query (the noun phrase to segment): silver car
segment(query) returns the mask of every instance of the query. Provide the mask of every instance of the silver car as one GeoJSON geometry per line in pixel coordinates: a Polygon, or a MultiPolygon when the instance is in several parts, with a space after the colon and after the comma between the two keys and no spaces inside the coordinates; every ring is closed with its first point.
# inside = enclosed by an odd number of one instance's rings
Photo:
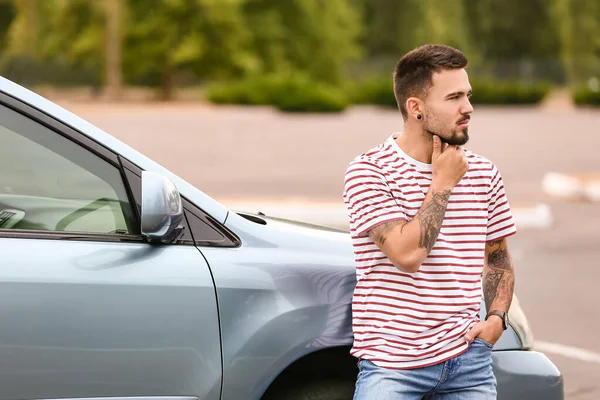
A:
{"type": "MultiPolygon", "coordinates": [[[[0,77],[0,322],[0,399],[159,399],[163,400],[308,399],[333,400],[351,399],[357,372],[357,360],[348,354],[352,339],[350,302],[355,283],[353,252],[347,232],[231,210],[111,136],[47,100],[0,77]]],[[[511,325],[494,347],[493,358],[500,399],[563,399],[562,374],[545,355],[532,350],[532,335],[516,297],[509,316],[511,325]]]]}

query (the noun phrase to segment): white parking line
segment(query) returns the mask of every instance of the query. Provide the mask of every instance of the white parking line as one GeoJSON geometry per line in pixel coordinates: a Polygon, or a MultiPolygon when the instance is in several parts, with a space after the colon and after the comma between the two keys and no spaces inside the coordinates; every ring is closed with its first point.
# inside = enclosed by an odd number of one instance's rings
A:
{"type": "Polygon", "coordinates": [[[569,358],[581,361],[590,362],[600,364],[600,354],[584,349],[550,342],[540,341],[535,341],[533,349],[541,352],[560,355],[569,358]]]}
{"type": "MultiPolygon", "coordinates": [[[[346,227],[348,223],[347,211],[343,203],[333,203],[304,201],[300,200],[282,201],[258,200],[254,199],[244,200],[229,200],[225,199],[220,202],[232,210],[256,213],[261,212],[267,215],[318,224],[341,227],[346,227]]],[[[513,215],[518,228],[549,228],[553,223],[553,216],[550,208],[547,204],[540,203],[527,206],[522,205],[512,206],[513,215]]]]}

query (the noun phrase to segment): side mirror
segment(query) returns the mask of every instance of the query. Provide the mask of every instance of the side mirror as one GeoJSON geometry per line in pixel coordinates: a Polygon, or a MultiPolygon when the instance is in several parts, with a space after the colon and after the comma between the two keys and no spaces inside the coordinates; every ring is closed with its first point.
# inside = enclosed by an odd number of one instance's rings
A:
{"type": "Polygon", "coordinates": [[[183,218],[183,211],[181,198],[179,193],[174,184],[168,179],[162,175],[154,172],[142,171],[141,233],[151,242],[169,243],[174,240],[181,230],[180,223],[183,218]]]}

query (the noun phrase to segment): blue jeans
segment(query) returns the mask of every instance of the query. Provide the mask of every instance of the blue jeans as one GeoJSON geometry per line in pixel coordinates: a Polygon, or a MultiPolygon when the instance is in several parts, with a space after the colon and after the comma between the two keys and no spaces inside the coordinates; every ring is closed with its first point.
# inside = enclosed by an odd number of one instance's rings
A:
{"type": "Polygon", "coordinates": [[[404,370],[393,370],[380,367],[365,359],[361,359],[359,363],[359,371],[353,400],[419,400],[424,399],[439,400],[496,400],[496,381],[492,368],[491,345],[477,337],[465,352],[460,355],[441,363],[427,367],[404,370]]]}

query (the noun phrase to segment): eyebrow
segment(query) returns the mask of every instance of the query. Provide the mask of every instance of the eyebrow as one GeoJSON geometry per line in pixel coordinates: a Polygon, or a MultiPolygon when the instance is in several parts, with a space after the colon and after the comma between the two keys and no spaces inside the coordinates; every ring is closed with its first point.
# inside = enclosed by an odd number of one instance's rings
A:
{"type": "MultiPolygon", "coordinates": [[[[447,95],[446,94],[446,98],[449,98],[458,95],[463,95],[466,93],[463,91],[456,91],[458,92],[453,92],[447,95]]],[[[466,94],[468,95],[472,94],[472,90],[468,90],[470,91],[466,94]]]]}

